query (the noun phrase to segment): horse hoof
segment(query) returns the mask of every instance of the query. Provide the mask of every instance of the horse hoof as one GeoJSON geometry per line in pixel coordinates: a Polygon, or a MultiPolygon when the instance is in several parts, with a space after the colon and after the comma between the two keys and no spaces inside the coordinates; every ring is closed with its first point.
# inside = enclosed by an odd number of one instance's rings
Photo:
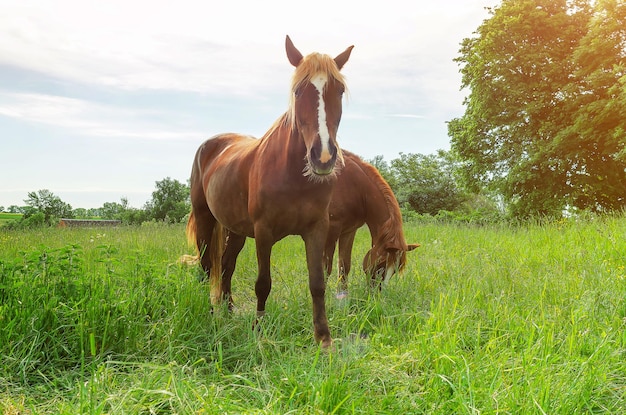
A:
{"type": "Polygon", "coordinates": [[[334,349],[333,342],[332,338],[329,338],[322,340],[320,343],[321,348],[326,351],[333,351],[334,349]]]}
{"type": "Polygon", "coordinates": [[[261,331],[261,324],[260,324],[262,320],[265,315],[265,311],[257,311],[257,317],[254,321],[252,325],[252,330],[255,331],[261,331]]]}
{"type": "Polygon", "coordinates": [[[348,298],[348,291],[341,291],[337,293],[335,297],[338,300],[343,300],[348,298]]]}
{"type": "Polygon", "coordinates": [[[332,338],[328,332],[324,333],[326,334],[317,334],[316,332],[314,336],[316,341],[320,346],[323,350],[332,350],[333,346],[333,342],[332,338]]]}

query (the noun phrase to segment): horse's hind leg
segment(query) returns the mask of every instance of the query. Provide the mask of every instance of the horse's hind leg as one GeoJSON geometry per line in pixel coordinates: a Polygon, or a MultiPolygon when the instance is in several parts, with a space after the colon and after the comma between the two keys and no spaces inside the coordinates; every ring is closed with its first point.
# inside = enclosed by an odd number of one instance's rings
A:
{"type": "Polygon", "coordinates": [[[237,259],[239,254],[243,248],[245,243],[246,237],[228,232],[227,233],[226,243],[224,253],[222,257],[222,291],[223,299],[227,300],[229,309],[232,311],[233,307],[233,303],[231,291],[231,281],[235,268],[237,259]]]}
{"type": "Polygon", "coordinates": [[[216,224],[216,220],[208,209],[208,207],[202,210],[194,209],[194,213],[196,224],[196,243],[200,258],[200,262],[203,270],[205,273],[205,280],[208,281],[210,277],[212,268],[211,257],[209,254],[211,247],[211,238],[216,224]]]}
{"type": "Polygon", "coordinates": [[[341,234],[339,239],[338,250],[338,267],[339,289],[340,293],[347,295],[348,287],[348,283],[347,279],[351,268],[351,255],[356,232],[356,231],[341,234]]]}
{"type": "Polygon", "coordinates": [[[339,231],[332,227],[331,227],[328,232],[326,239],[324,248],[323,261],[323,265],[325,272],[326,277],[332,275],[334,259],[335,250],[336,250],[337,241],[339,237],[339,231]]]}

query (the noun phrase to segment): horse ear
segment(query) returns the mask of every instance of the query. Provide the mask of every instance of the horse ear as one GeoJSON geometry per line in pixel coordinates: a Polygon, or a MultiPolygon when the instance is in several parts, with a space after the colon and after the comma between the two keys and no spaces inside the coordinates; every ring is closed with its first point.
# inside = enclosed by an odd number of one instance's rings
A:
{"type": "Polygon", "coordinates": [[[341,70],[349,58],[352,50],[354,46],[349,46],[345,51],[340,54],[334,59],[337,66],[339,70],[341,70]]]}
{"type": "Polygon", "coordinates": [[[294,45],[289,36],[287,34],[285,44],[287,56],[289,60],[289,61],[293,66],[297,67],[303,58],[303,56],[302,55],[294,45]]]}
{"type": "Polygon", "coordinates": [[[408,243],[407,248],[408,246],[407,251],[411,251],[421,246],[420,244],[409,244],[408,243]]]}

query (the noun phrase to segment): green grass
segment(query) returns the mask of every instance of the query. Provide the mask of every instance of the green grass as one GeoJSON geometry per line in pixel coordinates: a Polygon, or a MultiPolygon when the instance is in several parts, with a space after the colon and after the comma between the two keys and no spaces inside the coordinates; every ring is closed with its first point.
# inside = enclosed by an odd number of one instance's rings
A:
{"type": "Polygon", "coordinates": [[[491,414],[535,414],[624,413],[626,407],[626,217],[514,227],[498,226],[485,227],[410,223],[405,226],[408,241],[423,244],[410,254],[406,273],[393,279],[381,294],[369,290],[358,265],[368,246],[368,234],[361,229],[356,241],[348,302],[334,300],[335,281],[328,281],[327,309],[336,350],[323,352],[313,342],[311,308],[302,243],[299,237],[290,237],[276,245],[273,256],[273,286],[261,332],[253,331],[255,262],[253,244],[249,240],[240,258],[233,282],[235,312],[210,312],[208,288],[198,282],[198,270],[175,262],[181,254],[188,253],[182,225],[102,229],[50,229],[0,233],[0,414],[138,414],[288,413],[491,414]]]}
{"type": "Polygon", "coordinates": [[[20,219],[22,216],[22,214],[16,213],[14,213],[0,212],[0,227],[4,225],[5,223],[16,220],[20,219]]]}

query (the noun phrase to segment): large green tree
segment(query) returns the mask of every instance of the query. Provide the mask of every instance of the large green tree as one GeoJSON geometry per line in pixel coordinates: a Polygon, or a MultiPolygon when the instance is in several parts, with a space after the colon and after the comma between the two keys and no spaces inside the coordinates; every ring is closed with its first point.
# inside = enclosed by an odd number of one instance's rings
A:
{"type": "Polygon", "coordinates": [[[588,29],[573,57],[576,68],[569,91],[570,103],[569,113],[573,114],[573,122],[556,137],[561,156],[567,160],[570,167],[568,180],[572,188],[571,205],[599,212],[626,208],[626,2],[622,0],[599,0],[595,3],[594,12],[589,22],[588,29]]]}
{"type": "Polygon", "coordinates": [[[457,62],[461,65],[462,87],[471,90],[464,103],[466,108],[463,116],[449,122],[453,150],[464,163],[463,171],[466,184],[478,188],[486,186],[502,194],[512,213],[517,216],[540,215],[559,215],[564,207],[571,206],[594,210],[612,210],[624,207],[624,99],[624,5],[622,0],[504,0],[500,6],[490,10],[491,17],[483,22],[472,37],[463,41],[457,62]]]}

